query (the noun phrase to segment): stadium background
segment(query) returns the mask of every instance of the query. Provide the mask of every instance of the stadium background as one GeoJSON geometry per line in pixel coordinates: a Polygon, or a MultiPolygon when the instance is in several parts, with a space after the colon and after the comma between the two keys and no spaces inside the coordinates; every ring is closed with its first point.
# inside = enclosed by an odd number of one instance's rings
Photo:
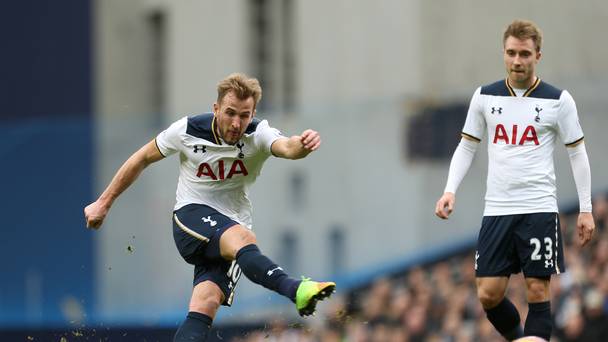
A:
{"type": "MultiPolygon", "coordinates": [[[[607,27],[608,4],[601,1],[482,2],[370,1],[267,0],[241,1],[164,0],[26,1],[3,3],[1,27],[0,136],[3,232],[0,247],[0,335],[71,332],[90,329],[119,332],[175,328],[184,317],[190,290],[191,269],[179,259],[171,237],[170,212],[173,205],[177,171],[176,158],[154,165],[117,201],[101,232],[88,232],[83,225],[82,208],[99,194],[126,157],[177,118],[210,110],[218,80],[237,70],[260,78],[265,93],[257,113],[287,134],[296,134],[306,127],[318,129],[323,137],[322,149],[302,162],[269,161],[253,189],[254,227],[262,248],[291,273],[338,280],[342,294],[368,286],[376,279],[465,250],[472,245],[482,213],[486,158],[482,148],[460,190],[456,214],[447,222],[436,220],[432,213],[434,203],[443,189],[449,158],[457,143],[466,105],[475,87],[504,76],[501,54],[501,33],[514,17],[536,20],[546,35],[538,75],[557,86],[568,89],[576,99],[588,146],[595,193],[608,188],[608,163],[604,157],[608,78],[608,47],[602,44],[607,27]]],[[[281,316],[298,323],[290,304],[242,279],[234,307],[219,313],[217,326],[252,326],[281,316]]],[[[560,203],[568,207],[577,201],[565,150],[557,146],[556,165],[560,203]]]]}

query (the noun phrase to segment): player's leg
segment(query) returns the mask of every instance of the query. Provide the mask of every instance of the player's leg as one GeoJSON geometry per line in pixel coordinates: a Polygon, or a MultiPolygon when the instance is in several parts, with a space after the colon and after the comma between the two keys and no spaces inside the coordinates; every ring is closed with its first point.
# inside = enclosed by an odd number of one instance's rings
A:
{"type": "Polygon", "coordinates": [[[222,235],[219,241],[221,256],[227,260],[236,260],[246,277],[255,283],[261,285],[282,295],[294,300],[300,281],[289,277],[280,266],[261,253],[256,244],[257,240],[252,231],[240,225],[234,225],[225,231],[222,235]]]}
{"type": "Polygon", "coordinates": [[[248,279],[256,283],[285,296],[295,302],[300,315],[308,315],[314,313],[316,302],[329,297],[336,287],[334,282],[316,282],[308,279],[300,280],[289,277],[280,266],[261,253],[256,244],[256,238],[252,231],[240,225],[235,225],[224,231],[219,242],[221,256],[227,260],[236,260],[241,269],[248,279]]]}
{"type": "Polygon", "coordinates": [[[509,280],[509,277],[476,277],[477,294],[478,298],[484,310],[487,310],[496,307],[504,299],[509,280]]]}
{"type": "Polygon", "coordinates": [[[524,335],[521,326],[520,317],[516,308],[513,304],[505,295],[509,279],[508,277],[477,277],[476,280],[478,297],[488,319],[500,334],[508,340],[514,340],[524,335]]]}
{"type": "Polygon", "coordinates": [[[518,252],[526,281],[529,310],[524,329],[525,335],[537,336],[549,340],[552,332],[552,327],[550,297],[550,278],[552,274],[559,274],[565,270],[563,255],[563,243],[560,230],[559,217],[557,213],[535,213],[526,215],[526,223],[517,230],[518,242],[518,252]]]}
{"type": "Polygon", "coordinates": [[[220,306],[224,301],[225,297],[219,286],[211,281],[203,281],[194,287],[189,306],[189,312],[186,319],[179,327],[174,338],[174,342],[184,342],[188,341],[192,342],[205,341],[212,324],[212,322],[220,306]]]}
{"type": "Polygon", "coordinates": [[[488,319],[501,335],[508,340],[514,340],[523,336],[519,314],[513,303],[505,296],[510,274],[519,272],[519,264],[517,256],[514,252],[512,229],[513,224],[521,219],[516,215],[508,215],[504,216],[488,216],[483,218],[478,240],[475,264],[477,290],[477,294],[488,319]]]}
{"type": "Polygon", "coordinates": [[[524,334],[530,336],[537,336],[549,340],[551,335],[552,327],[550,297],[550,277],[540,278],[526,277],[527,297],[529,308],[528,315],[525,323],[524,334]]]}
{"type": "Polygon", "coordinates": [[[189,307],[189,312],[185,320],[180,326],[173,341],[205,341],[214,317],[220,304],[230,305],[233,295],[233,290],[240,273],[235,271],[231,264],[222,259],[219,254],[215,257],[209,257],[209,243],[217,233],[235,224],[232,220],[218,213],[214,209],[203,205],[191,204],[185,206],[174,212],[173,221],[173,233],[176,246],[184,260],[191,264],[195,265],[193,291],[189,307]]]}

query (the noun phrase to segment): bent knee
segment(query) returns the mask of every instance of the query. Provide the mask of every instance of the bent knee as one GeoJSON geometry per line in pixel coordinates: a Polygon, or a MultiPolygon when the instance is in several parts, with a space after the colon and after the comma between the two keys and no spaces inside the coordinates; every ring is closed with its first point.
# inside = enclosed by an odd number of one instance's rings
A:
{"type": "Polygon", "coordinates": [[[240,245],[245,246],[249,244],[255,244],[257,241],[255,233],[251,230],[247,228],[240,225],[235,225],[224,232],[221,239],[229,241],[234,245],[240,245]]]}
{"type": "Polygon", "coordinates": [[[531,281],[527,280],[527,299],[529,303],[542,302],[549,300],[550,294],[549,286],[548,282],[541,280],[535,281],[531,281]]]}
{"type": "Polygon", "coordinates": [[[491,289],[480,287],[477,291],[478,298],[484,309],[489,309],[497,306],[503,300],[504,296],[504,292],[499,290],[491,289]]]}
{"type": "Polygon", "coordinates": [[[206,314],[213,317],[221,305],[222,301],[221,295],[212,295],[202,298],[193,298],[190,303],[189,307],[189,311],[192,311],[206,314]]]}
{"type": "Polygon", "coordinates": [[[245,246],[258,243],[255,234],[251,230],[244,227],[240,225],[235,225],[222,234],[220,241],[220,252],[222,256],[226,259],[230,260],[234,260],[238,251],[245,246]]]}
{"type": "Polygon", "coordinates": [[[243,244],[243,247],[250,244],[255,244],[257,243],[257,239],[255,234],[252,230],[245,228],[244,227],[242,232],[240,232],[241,236],[241,240],[243,244]]]}
{"type": "Polygon", "coordinates": [[[189,305],[189,311],[199,312],[207,315],[213,318],[224,300],[224,294],[218,285],[210,281],[203,281],[194,287],[192,296],[189,305]]]}

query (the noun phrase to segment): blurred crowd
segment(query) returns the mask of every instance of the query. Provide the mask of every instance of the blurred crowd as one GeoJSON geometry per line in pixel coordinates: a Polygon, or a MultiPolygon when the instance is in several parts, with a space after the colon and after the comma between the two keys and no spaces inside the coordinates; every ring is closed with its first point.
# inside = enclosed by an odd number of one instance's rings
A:
{"type": "MultiPolygon", "coordinates": [[[[279,318],[273,321],[266,329],[249,333],[233,341],[243,342],[264,341],[382,342],[431,341],[435,342],[504,341],[487,320],[476,295],[474,265],[474,250],[433,264],[413,268],[400,274],[372,281],[368,287],[337,296],[322,305],[316,320],[302,321],[307,325],[295,324],[289,325],[279,318]]],[[[597,227],[595,236],[591,243],[584,247],[579,246],[576,228],[577,213],[562,215],[561,220],[565,249],[567,272],[551,278],[552,310],[554,325],[552,341],[568,342],[573,341],[608,341],[608,203],[607,194],[594,197],[594,215],[597,227]]],[[[524,280],[521,273],[512,276],[507,294],[519,310],[523,323],[527,314],[524,280]]]]}

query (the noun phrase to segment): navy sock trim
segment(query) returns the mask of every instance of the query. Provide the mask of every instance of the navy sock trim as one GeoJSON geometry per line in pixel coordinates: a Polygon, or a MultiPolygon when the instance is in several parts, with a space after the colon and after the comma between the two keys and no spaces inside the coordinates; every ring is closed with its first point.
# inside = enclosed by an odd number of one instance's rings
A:
{"type": "Polygon", "coordinates": [[[511,301],[505,297],[496,307],[485,310],[488,320],[491,322],[498,332],[508,340],[513,340],[523,336],[523,332],[520,323],[520,318],[519,313],[511,301]]]}
{"type": "Polygon", "coordinates": [[[173,340],[175,342],[202,342],[206,341],[208,333],[211,327],[212,321],[211,317],[202,313],[190,311],[185,319],[177,330],[173,340]]]}
{"type": "Polygon", "coordinates": [[[256,244],[250,244],[243,247],[238,251],[236,255],[236,259],[238,260],[240,256],[245,253],[251,251],[255,251],[260,252],[260,250],[257,246],[256,244]]]}
{"type": "Polygon", "coordinates": [[[550,301],[545,301],[547,302],[529,303],[529,311],[541,312],[546,310],[550,310],[551,306],[550,305],[550,301]]]}
{"type": "Polygon", "coordinates": [[[187,317],[201,321],[209,326],[211,326],[213,321],[213,319],[209,316],[205,314],[191,311],[187,315],[187,317]]]}
{"type": "Polygon", "coordinates": [[[282,268],[260,252],[259,248],[254,243],[241,248],[236,255],[236,260],[245,276],[250,280],[269,289],[289,298],[294,301],[300,281],[289,277],[282,268]]]}
{"type": "Polygon", "coordinates": [[[544,301],[546,302],[529,303],[529,310],[527,319],[526,319],[524,331],[526,335],[537,336],[549,340],[551,336],[553,323],[551,316],[551,308],[550,301],[544,301]]]}

